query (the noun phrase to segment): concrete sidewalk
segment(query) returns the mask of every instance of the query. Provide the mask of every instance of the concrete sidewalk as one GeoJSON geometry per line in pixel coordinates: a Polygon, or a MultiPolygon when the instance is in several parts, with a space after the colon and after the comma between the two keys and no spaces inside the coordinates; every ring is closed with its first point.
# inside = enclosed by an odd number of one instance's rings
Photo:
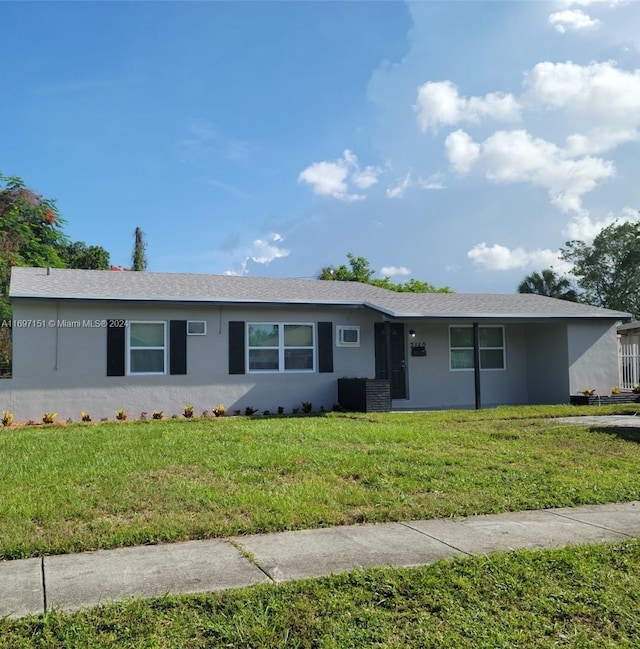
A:
{"type": "Polygon", "coordinates": [[[453,519],[440,519],[375,525],[349,526],[238,537],[227,540],[195,541],[0,562],[0,616],[18,617],[53,610],[69,611],[134,597],[150,597],[168,594],[204,592],[327,575],[360,567],[425,565],[446,558],[522,548],[547,548],[575,544],[617,541],[640,536],[640,502],[521,512],[453,519]]]}

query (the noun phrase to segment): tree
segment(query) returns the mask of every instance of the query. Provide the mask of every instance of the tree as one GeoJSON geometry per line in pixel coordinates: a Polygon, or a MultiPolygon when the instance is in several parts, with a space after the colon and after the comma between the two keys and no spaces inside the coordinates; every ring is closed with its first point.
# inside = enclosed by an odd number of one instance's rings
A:
{"type": "Polygon", "coordinates": [[[135,240],[134,249],[132,257],[132,266],[131,270],[136,271],[145,271],[147,267],[146,250],[146,245],[144,242],[144,234],[140,228],[136,226],[135,235],[135,240]]]}
{"type": "Polygon", "coordinates": [[[539,272],[535,272],[525,277],[518,287],[518,292],[524,294],[534,294],[576,302],[578,299],[578,295],[571,282],[567,277],[559,276],[553,269],[549,268],[539,272]]]}
{"type": "Polygon", "coordinates": [[[60,255],[68,268],[79,269],[108,270],[111,268],[109,252],[99,246],[88,246],[83,242],[77,241],[66,245],[61,251],[60,255]]]}
{"type": "Polygon", "coordinates": [[[21,179],[16,177],[7,177],[0,174],[0,318],[10,319],[11,310],[8,301],[8,292],[11,266],[39,266],[64,267],[65,263],[60,255],[60,251],[67,243],[67,239],[62,230],[63,221],[59,215],[54,201],[46,199],[27,188],[21,179]]]}
{"type": "Polygon", "coordinates": [[[568,241],[561,251],[562,258],[574,264],[572,272],[578,279],[578,283],[583,291],[581,299],[590,304],[615,310],[625,311],[633,314],[636,318],[640,318],[640,222],[628,223],[620,223],[616,222],[602,230],[594,239],[591,245],[579,240],[568,241]]]}
{"type": "Polygon", "coordinates": [[[447,287],[438,288],[431,284],[420,280],[411,279],[404,283],[392,283],[389,277],[379,279],[373,278],[375,271],[370,268],[369,261],[364,257],[357,257],[350,252],[346,255],[350,266],[343,265],[337,267],[331,266],[323,267],[317,277],[323,280],[346,281],[354,281],[373,285],[390,290],[398,292],[429,293],[439,292],[444,293],[452,293],[451,289],[447,287]]]}

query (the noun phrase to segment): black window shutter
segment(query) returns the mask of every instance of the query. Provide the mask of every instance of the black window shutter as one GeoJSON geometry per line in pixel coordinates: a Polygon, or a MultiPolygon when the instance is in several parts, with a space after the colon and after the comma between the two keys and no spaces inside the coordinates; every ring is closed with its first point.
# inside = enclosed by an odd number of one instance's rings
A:
{"type": "Polygon", "coordinates": [[[170,320],[169,343],[169,373],[173,375],[182,375],[187,374],[187,320],[170,320]]]}
{"type": "Polygon", "coordinates": [[[334,371],[333,364],[333,322],[317,322],[318,342],[318,371],[322,373],[330,373],[334,371]]]}
{"type": "Polygon", "coordinates": [[[244,321],[229,321],[229,374],[245,374],[245,325],[244,321]]]}
{"type": "Polygon", "coordinates": [[[125,376],[125,334],[126,328],[123,326],[111,326],[114,324],[121,324],[122,320],[108,320],[107,335],[107,376],[125,376]]]}

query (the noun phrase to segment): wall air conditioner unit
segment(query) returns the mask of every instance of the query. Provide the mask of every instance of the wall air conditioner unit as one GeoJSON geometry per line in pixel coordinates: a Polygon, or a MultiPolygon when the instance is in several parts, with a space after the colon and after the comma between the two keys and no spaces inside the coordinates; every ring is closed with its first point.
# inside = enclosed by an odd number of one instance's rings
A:
{"type": "Polygon", "coordinates": [[[206,335],[206,321],[187,321],[187,335],[206,335]]]}
{"type": "Polygon", "coordinates": [[[356,325],[338,325],[336,328],[336,346],[341,347],[360,347],[360,326],[356,325]]]}

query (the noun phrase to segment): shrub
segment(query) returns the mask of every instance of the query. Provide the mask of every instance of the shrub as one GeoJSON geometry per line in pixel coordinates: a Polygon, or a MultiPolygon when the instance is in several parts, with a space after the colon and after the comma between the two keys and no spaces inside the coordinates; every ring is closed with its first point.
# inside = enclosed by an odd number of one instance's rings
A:
{"type": "Polygon", "coordinates": [[[246,416],[250,416],[254,415],[257,411],[257,409],[252,407],[253,406],[246,406],[244,411],[244,415],[246,416]]]}
{"type": "Polygon", "coordinates": [[[81,411],[81,421],[84,422],[91,422],[91,418],[87,412],[83,411],[81,411]]]}
{"type": "Polygon", "coordinates": [[[271,414],[269,410],[264,410],[262,413],[263,416],[269,416],[271,414]]]}
{"type": "Polygon", "coordinates": [[[13,414],[9,411],[4,410],[6,411],[2,411],[2,417],[1,421],[2,425],[6,427],[11,425],[13,422],[14,418],[13,414]]]}
{"type": "Polygon", "coordinates": [[[163,417],[163,411],[154,411],[152,414],[152,418],[155,420],[161,420],[163,417]]]}
{"type": "Polygon", "coordinates": [[[221,417],[225,415],[226,413],[226,409],[224,405],[220,404],[213,408],[212,407],[212,412],[215,417],[221,417]]]}
{"type": "Polygon", "coordinates": [[[278,406],[277,410],[277,414],[281,415],[284,414],[284,407],[282,406],[278,406]]]}
{"type": "Polygon", "coordinates": [[[194,406],[192,405],[185,405],[184,408],[183,412],[183,416],[186,418],[192,418],[193,416],[194,406]]]}
{"type": "Polygon", "coordinates": [[[302,405],[302,409],[303,413],[308,414],[312,412],[313,407],[311,402],[304,402],[303,400],[302,405]]]}
{"type": "Polygon", "coordinates": [[[123,421],[127,420],[127,414],[125,410],[124,409],[120,409],[116,411],[116,420],[123,421]]]}
{"type": "Polygon", "coordinates": [[[51,413],[44,413],[42,420],[44,424],[52,424],[54,423],[57,416],[57,413],[53,412],[51,413]]]}

